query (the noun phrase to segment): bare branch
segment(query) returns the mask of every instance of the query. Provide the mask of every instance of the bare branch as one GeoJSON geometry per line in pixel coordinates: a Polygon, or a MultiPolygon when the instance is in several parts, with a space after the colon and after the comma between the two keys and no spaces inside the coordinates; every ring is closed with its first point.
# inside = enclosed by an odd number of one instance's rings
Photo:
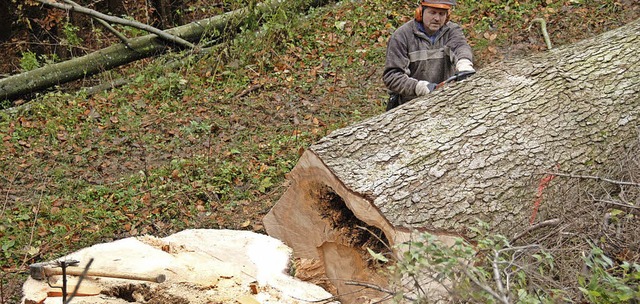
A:
{"type": "MultiPolygon", "coordinates": [[[[389,290],[383,288],[379,286],[373,284],[361,282],[352,281],[348,281],[344,283],[347,285],[360,286],[378,291],[389,294],[390,295],[394,295],[397,293],[396,292],[389,290]]],[[[410,301],[415,302],[417,299],[411,297],[403,294],[403,298],[410,301]]]]}
{"type": "Polygon", "coordinates": [[[632,209],[632,211],[635,210],[640,210],[640,207],[632,205],[622,203],[614,201],[606,200],[600,200],[598,199],[594,201],[601,202],[607,204],[613,205],[618,207],[632,209]]]}
{"type": "Polygon", "coordinates": [[[570,174],[566,174],[554,172],[546,172],[544,173],[558,176],[574,178],[587,179],[591,179],[603,181],[611,183],[618,185],[624,185],[631,186],[640,187],[640,183],[639,183],[620,181],[610,179],[597,176],[578,175],[570,174]]]}
{"type": "Polygon", "coordinates": [[[104,14],[94,10],[83,7],[78,5],[57,3],[58,2],[52,2],[45,0],[36,0],[40,3],[64,10],[73,11],[84,14],[107,21],[118,24],[135,27],[157,35],[159,37],[167,41],[190,48],[195,48],[195,45],[181,38],[146,24],[132,20],[128,20],[104,14]]]}
{"type": "Polygon", "coordinates": [[[462,271],[476,286],[480,288],[484,291],[488,293],[495,298],[495,299],[504,304],[509,304],[508,300],[507,300],[503,297],[490,288],[490,287],[480,283],[474,275],[469,272],[466,266],[467,265],[462,265],[462,271]]]}
{"type": "Polygon", "coordinates": [[[494,250],[494,258],[492,261],[492,266],[494,274],[494,280],[496,284],[499,294],[502,295],[502,300],[507,303],[509,303],[509,298],[507,294],[505,294],[503,285],[498,264],[499,257],[500,255],[500,251],[496,250],[494,250]]]}
{"type": "Polygon", "coordinates": [[[0,218],[4,218],[4,213],[6,209],[7,205],[9,201],[9,196],[12,190],[13,185],[16,180],[19,177],[15,176],[14,176],[12,180],[10,180],[9,186],[8,186],[2,207],[1,209],[0,207],[0,218]]]}
{"type": "Polygon", "coordinates": [[[534,225],[530,226],[522,232],[514,236],[510,241],[510,244],[527,234],[534,230],[548,226],[555,226],[559,224],[560,220],[556,218],[557,219],[552,219],[544,221],[534,225]]]}
{"type": "Polygon", "coordinates": [[[400,258],[396,255],[394,250],[388,244],[372,231],[366,227],[360,226],[355,226],[358,228],[364,230],[368,232],[374,237],[388,249],[391,253],[393,257],[393,258],[398,259],[400,258]]]}
{"type": "Polygon", "coordinates": [[[537,244],[531,244],[527,245],[521,246],[508,247],[498,250],[499,253],[510,251],[517,251],[526,250],[534,248],[539,248],[541,247],[537,244]]]}
{"type": "MultiPolygon", "coordinates": [[[[133,49],[129,42],[128,38],[126,37],[114,28],[108,23],[102,19],[95,17],[93,18],[100,23],[102,25],[108,30],[121,40],[123,44],[125,44],[128,48],[133,49]]],[[[76,6],[81,6],[76,3],[70,0],[63,0],[65,3],[76,6]]]]}
{"type": "Polygon", "coordinates": [[[552,49],[552,45],[547,29],[547,25],[545,20],[541,18],[536,18],[531,21],[531,25],[529,26],[529,30],[531,30],[531,26],[532,26],[534,22],[539,22],[541,27],[541,31],[543,35],[544,40],[548,49],[550,50],[552,49]]]}
{"type": "Polygon", "coordinates": [[[244,90],[235,96],[235,98],[240,98],[245,96],[252,92],[262,88],[265,86],[261,84],[256,84],[258,85],[254,85],[249,88],[244,90]]]}

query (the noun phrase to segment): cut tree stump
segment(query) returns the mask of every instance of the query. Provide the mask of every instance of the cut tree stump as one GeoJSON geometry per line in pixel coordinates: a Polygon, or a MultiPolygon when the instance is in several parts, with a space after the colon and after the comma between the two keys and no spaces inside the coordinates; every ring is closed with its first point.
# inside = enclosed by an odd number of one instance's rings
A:
{"type": "MultiPolygon", "coordinates": [[[[363,281],[383,285],[386,279],[375,274],[366,251],[367,246],[377,252],[385,251],[383,242],[393,246],[411,238],[411,231],[429,231],[445,239],[449,236],[471,236],[467,227],[476,226],[478,219],[487,222],[493,231],[512,236],[530,226],[530,219],[539,222],[551,218],[563,202],[561,194],[545,192],[536,218],[532,217],[539,184],[552,173],[564,172],[599,175],[618,163],[621,151],[629,149],[639,141],[640,101],[640,20],[625,26],[581,42],[524,58],[492,64],[481,70],[472,78],[442,89],[383,114],[333,132],[307,149],[290,175],[291,185],[263,220],[267,232],[292,247],[296,256],[323,261],[326,273],[346,303],[355,303],[362,286],[347,285],[347,281],[363,281]]],[[[557,176],[549,187],[568,183],[568,178],[557,176]]],[[[369,297],[381,296],[368,288],[369,297]]]]}

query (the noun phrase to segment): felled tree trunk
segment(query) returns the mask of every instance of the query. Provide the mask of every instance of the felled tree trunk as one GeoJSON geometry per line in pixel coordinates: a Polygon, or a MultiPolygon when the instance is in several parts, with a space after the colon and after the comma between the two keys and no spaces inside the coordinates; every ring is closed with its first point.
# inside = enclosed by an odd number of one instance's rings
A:
{"type": "MultiPolygon", "coordinates": [[[[618,152],[639,141],[640,104],[640,20],[629,25],[573,45],[559,48],[524,59],[496,63],[481,70],[472,78],[445,88],[378,116],[336,131],[308,148],[290,174],[291,186],[263,220],[267,232],[291,246],[297,256],[323,261],[328,276],[343,295],[362,287],[347,285],[346,281],[370,281],[371,270],[367,266],[365,246],[375,250],[383,248],[369,232],[378,234],[380,240],[392,246],[408,239],[411,231],[429,231],[442,236],[451,235],[469,236],[467,228],[476,225],[478,219],[488,222],[493,231],[512,235],[529,227],[540,183],[552,172],[576,172],[596,175],[617,162],[618,152]]],[[[553,217],[554,207],[563,202],[563,198],[553,193],[545,193],[535,223],[553,217]]],[[[562,184],[566,180],[559,176],[551,183],[562,184]]],[[[358,297],[357,293],[346,297],[347,303],[358,297]]]]}

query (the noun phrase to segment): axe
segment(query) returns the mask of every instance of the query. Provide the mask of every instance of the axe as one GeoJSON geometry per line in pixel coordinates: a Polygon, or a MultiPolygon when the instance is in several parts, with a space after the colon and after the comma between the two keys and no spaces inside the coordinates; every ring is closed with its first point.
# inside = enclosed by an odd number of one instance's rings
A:
{"type": "MultiPolygon", "coordinates": [[[[86,273],[86,276],[91,276],[115,278],[134,280],[139,280],[160,283],[164,282],[166,278],[165,274],[153,275],[144,275],[120,272],[109,272],[89,269],[86,273]]],[[[56,267],[52,267],[47,263],[36,263],[30,265],[30,275],[33,279],[42,280],[49,276],[58,275],[62,275],[62,268],[56,267]]],[[[70,266],[65,269],[67,275],[71,275],[80,276],[85,270],[81,267],[70,266]]]]}

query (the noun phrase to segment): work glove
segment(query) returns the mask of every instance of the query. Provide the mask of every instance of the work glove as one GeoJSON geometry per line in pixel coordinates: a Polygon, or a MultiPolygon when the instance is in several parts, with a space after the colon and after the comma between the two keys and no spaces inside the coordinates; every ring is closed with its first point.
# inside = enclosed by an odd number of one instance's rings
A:
{"type": "Polygon", "coordinates": [[[418,96],[423,96],[428,94],[434,90],[435,90],[437,84],[426,81],[418,81],[418,82],[415,88],[415,95],[418,96]]]}
{"type": "Polygon", "coordinates": [[[470,71],[475,72],[474,68],[473,67],[473,63],[468,59],[460,59],[456,64],[456,68],[457,72],[463,72],[470,71]]]}

